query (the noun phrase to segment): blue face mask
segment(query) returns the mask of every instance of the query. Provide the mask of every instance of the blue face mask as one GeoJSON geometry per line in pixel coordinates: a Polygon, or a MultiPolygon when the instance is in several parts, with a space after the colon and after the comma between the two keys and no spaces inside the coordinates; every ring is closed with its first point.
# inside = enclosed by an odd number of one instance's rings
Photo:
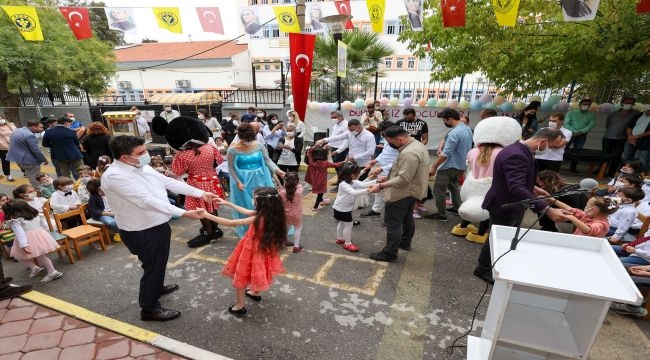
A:
{"type": "Polygon", "coordinates": [[[132,157],[138,160],[138,164],[133,166],[138,168],[142,168],[150,163],[151,159],[151,158],[148,152],[138,157],[132,157]]]}

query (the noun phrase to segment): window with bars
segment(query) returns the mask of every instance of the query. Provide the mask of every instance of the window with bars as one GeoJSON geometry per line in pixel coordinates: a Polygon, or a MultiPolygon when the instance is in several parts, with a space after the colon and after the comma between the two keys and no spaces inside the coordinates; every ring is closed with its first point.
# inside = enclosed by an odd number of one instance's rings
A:
{"type": "Polygon", "coordinates": [[[401,69],[403,68],[404,64],[404,59],[402,58],[397,58],[396,63],[396,68],[401,69]]]}
{"type": "Polygon", "coordinates": [[[452,93],[452,99],[457,99],[460,93],[458,90],[454,90],[452,93]]]}
{"type": "Polygon", "coordinates": [[[415,67],[415,58],[408,58],[407,67],[409,69],[414,69],[415,67]]]}
{"type": "Polygon", "coordinates": [[[392,58],[385,58],[384,65],[386,69],[391,69],[392,67],[392,58]]]}
{"type": "Polygon", "coordinates": [[[424,94],[423,90],[418,90],[416,93],[416,98],[419,99],[423,98],[423,94],[424,94]]]}
{"type": "Polygon", "coordinates": [[[474,100],[480,100],[480,97],[485,93],[482,91],[476,91],[474,98],[474,100]]]}
{"type": "Polygon", "coordinates": [[[392,93],[388,90],[382,90],[381,95],[384,98],[389,98],[391,94],[392,93]]]}
{"type": "Polygon", "coordinates": [[[400,98],[401,90],[395,89],[396,90],[392,90],[392,97],[399,98],[400,98]]]}
{"type": "Polygon", "coordinates": [[[438,99],[447,99],[448,93],[448,91],[444,90],[442,90],[438,92],[438,99]]]}
{"type": "Polygon", "coordinates": [[[386,34],[389,35],[394,35],[395,33],[395,25],[393,24],[388,24],[386,30],[386,34]]]}
{"type": "Polygon", "coordinates": [[[413,93],[413,91],[411,90],[404,90],[404,95],[403,93],[404,98],[411,98],[413,93]]]}
{"type": "Polygon", "coordinates": [[[471,101],[472,91],[465,90],[467,91],[463,91],[463,98],[467,101],[471,101]]]}
{"type": "Polygon", "coordinates": [[[430,99],[435,98],[436,94],[436,90],[432,89],[428,89],[427,96],[430,99]]]}

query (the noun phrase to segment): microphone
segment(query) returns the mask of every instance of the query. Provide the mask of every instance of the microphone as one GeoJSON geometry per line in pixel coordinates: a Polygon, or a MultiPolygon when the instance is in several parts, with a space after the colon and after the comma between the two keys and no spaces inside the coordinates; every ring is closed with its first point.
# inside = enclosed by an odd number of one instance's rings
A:
{"type": "Polygon", "coordinates": [[[595,180],[591,178],[585,178],[580,181],[580,183],[567,186],[566,188],[561,191],[557,193],[559,195],[571,192],[580,191],[590,191],[594,189],[598,186],[598,182],[595,180]]]}

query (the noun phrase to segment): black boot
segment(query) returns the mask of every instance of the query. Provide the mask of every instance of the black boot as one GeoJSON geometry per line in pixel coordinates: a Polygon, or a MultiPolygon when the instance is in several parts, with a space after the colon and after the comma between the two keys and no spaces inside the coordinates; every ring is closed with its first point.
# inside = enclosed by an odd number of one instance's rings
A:
{"type": "Polygon", "coordinates": [[[218,239],[222,237],[223,237],[224,233],[221,229],[217,227],[218,228],[214,229],[211,235],[211,238],[214,239],[218,239]]]}
{"type": "Polygon", "coordinates": [[[201,234],[193,238],[187,242],[188,247],[193,248],[197,248],[209,244],[212,239],[212,238],[207,232],[203,231],[201,234]]]}

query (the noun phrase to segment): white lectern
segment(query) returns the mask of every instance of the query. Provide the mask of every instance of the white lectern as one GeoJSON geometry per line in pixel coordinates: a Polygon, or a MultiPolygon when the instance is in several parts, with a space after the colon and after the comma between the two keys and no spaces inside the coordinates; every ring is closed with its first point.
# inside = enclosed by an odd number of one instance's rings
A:
{"type": "MultiPolygon", "coordinates": [[[[493,268],[494,283],[481,337],[468,337],[467,360],[546,359],[550,360],[587,359],[594,341],[607,313],[611,301],[640,304],[642,296],[606,240],[598,238],[531,230],[518,245],[517,249],[502,257],[493,268]]],[[[508,250],[515,231],[513,227],[493,226],[490,235],[490,246],[493,261],[508,250]]]]}

